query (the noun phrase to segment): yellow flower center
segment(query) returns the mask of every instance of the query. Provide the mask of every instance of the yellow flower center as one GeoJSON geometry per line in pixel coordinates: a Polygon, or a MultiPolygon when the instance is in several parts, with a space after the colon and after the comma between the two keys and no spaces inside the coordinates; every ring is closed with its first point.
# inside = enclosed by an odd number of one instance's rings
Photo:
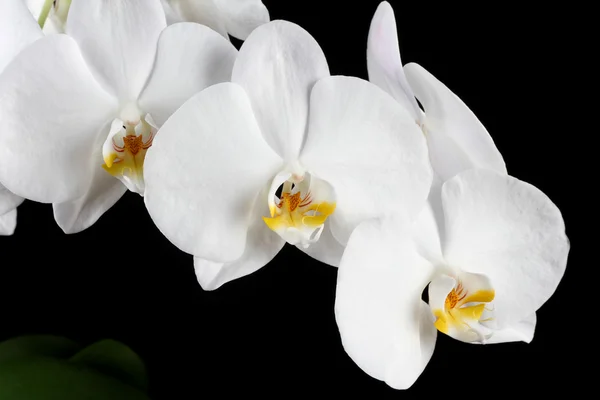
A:
{"type": "Polygon", "coordinates": [[[329,201],[325,200],[317,201],[315,196],[309,188],[302,187],[302,183],[293,186],[290,181],[285,181],[279,201],[275,206],[270,208],[271,217],[262,217],[269,228],[274,231],[291,244],[300,244],[307,248],[309,244],[317,242],[326,220],[335,210],[337,204],[333,201],[329,201]]]}
{"type": "Polygon", "coordinates": [[[146,120],[141,120],[136,123],[125,123],[122,129],[111,136],[105,145],[103,152],[104,161],[103,168],[113,176],[121,180],[131,190],[138,193],[143,194],[144,190],[143,168],[146,152],[151,147],[156,131],[146,120]]]}
{"type": "Polygon", "coordinates": [[[434,324],[439,331],[448,335],[451,328],[454,328],[460,331],[468,330],[472,329],[472,324],[480,321],[487,303],[492,302],[495,296],[495,291],[490,289],[483,290],[479,290],[469,293],[459,280],[455,288],[452,289],[447,296],[444,303],[444,310],[438,309],[434,310],[434,314],[437,319],[434,324]]]}

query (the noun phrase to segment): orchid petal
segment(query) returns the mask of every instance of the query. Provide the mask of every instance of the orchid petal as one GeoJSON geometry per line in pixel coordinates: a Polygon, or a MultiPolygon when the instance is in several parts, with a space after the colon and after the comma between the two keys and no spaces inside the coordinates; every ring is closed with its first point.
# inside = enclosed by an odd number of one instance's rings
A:
{"type": "Polygon", "coordinates": [[[14,209],[20,205],[24,200],[23,198],[14,194],[1,185],[0,186],[0,215],[3,215],[14,209]]]}
{"type": "Polygon", "coordinates": [[[157,41],[160,33],[166,26],[165,14],[159,1],[135,0],[104,0],[102,1],[74,1],[70,8],[66,29],[67,34],[74,38],[80,46],[83,55],[95,77],[111,93],[118,97],[122,104],[135,101],[143,88],[151,72],[155,58],[157,41]]]}
{"type": "Polygon", "coordinates": [[[445,263],[442,248],[444,229],[444,219],[443,210],[441,202],[441,182],[438,175],[434,174],[433,181],[426,204],[413,223],[412,230],[412,236],[419,254],[430,262],[435,265],[441,265],[445,263]]]}
{"type": "Polygon", "coordinates": [[[517,341],[522,341],[529,344],[532,340],[534,335],[537,320],[535,312],[532,315],[503,329],[494,331],[494,334],[487,340],[486,344],[514,342],[517,341]]]}
{"type": "Polygon", "coordinates": [[[231,73],[237,52],[233,45],[211,29],[195,23],[179,23],[170,26],[164,30],[159,39],[155,66],[147,85],[140,97],[139,104],[144,111],[150,113],[159,126],[191,96],[211,85],[231,80],[231,73]]]}
{"type": "Polygon", "coordinates": [[[487,275],[495,291],[494,310],[496,329],[502,329],[530,316],[553,294],[564,273],[569,249],[569,242],[565,234],[565,227],[560,211],[545,194],[533,186],[515,178],[484,169],[473,169],[459,174],[445,183],[442,189],[442,199],[445,216],[446,242],[444,246],[444,254],[448,264],[469,272],[487,275]]]}
{"type": "Polygon", "coordinates": [[[345,247],[340,244],[334,237],[331,231],[330,225],[326,222],[321,233],[319,238],[316,242],[305,248],[305,247],[298,245],[296,247],[308,255],[317,260],[324,263],[335,267],[339,266],[340,261],[344,251],[345,247]]]}
{"type": "Polygon", "coordinates": [[[310,91],[315,83],[321,78],[329,75],[328,65],[322,50],[312,36],[298,25],[284,21],[274,21],[255,29],[243,45],[233,68],[232,81],[244,87],[252,103],[253,110],[265,140],[285,161],[294,161],[299,153],[305,137],[308,120],[310,91]]]}
{"type": "Polygon", "coordinates": [[[228,39],[226,24],[220,9],[214,0],[162,0],[168,23],[172,23],[185,21],[197,23],[204,25],[219,33],[224,38],[228,39]]]}
{"type": "Polygon", "coordinates": [[[504,161],[487,130],[468,107],[451,91],[431,74],[418,64],[410,63],[404,67],[406,76],[418,99],[424,107],[426,117],[425,122],[426,134],[430,143],[430,157],[434,169],[445,181],[461,171],[471,168],[487,168],[503,174],[507,173],[504,161]]]}
{"type": "Polygon", "coordinates": [[[268,215],[269,211],[266,200],[269,187],[267,185],[258,195],[255,202],[249,229],[247,235],[247,240],[244,252],[240,258],[232,262],[226,263],[222,263],[214,262],[200,258],[194,256],[194,265],[197,278],[200,284],[204,290],[214,290],[227,283],[235,279],[251,274],[269,263],[279,252],[285,243],[278,235],[271,231],[263,221],[262,216],[268,215]]]}
{"type": "Polygon", "coordinates": [[[13,234],[15,230],[17,222],[17,210],[16,208],[4,214],[0,215],[0,236],[9,236],[13,234]]]}
{"type": "Polygon", "coordinates": [[[367,53],[367,62],[369,81],[373,83],[391,95],[407,110],[414,120],[420,123],[422,118],[422,112],[418,105],[412,90],[405,76],[400,55],[396,23],[393,10],[390,4],[384,0],[378,7],[371,23],[368,40],[367,53]]]}
{"type": "Polygon", "coordinates": [[[109,174],[102,167],[103,163],[102,150],[101,146],[96,146],[94,153],[90,158],[88,162],[91,173],[86,192],[82,197],[71,201],[53,204],[54,217],[57,223],[64,232],[68,234],[77,233],[86,229],[92,225],[109,209],[120,199],[127,189],[120,181],[109,174]]]}
{"type": "Polygon", "coordinates": [[[311,117],[309,131],[300,161],[303,166],[333,186],[337,197],[337,208],[330,218],[333,236],[344,246],[351,232],[363,220],[399,211],[415,216],[425,204],[432,179],[432,174],[428,159],[426,142],[418,126],[405,110],[385,92],[366,81],[348,77],[330,77],[320,80],[314,87],[311,98],[311,117]]]}
{"type": "Polygon", "coordinates": [[[270,18],[268,10],[264,5],[261,0],[214,0],[219,9],[224,20],[228,32],[233,36],[244,41],[253,30],[259,26],[269,22],[270,18]]]}
{"type": "Polygon", "coordinates": [[[238,260],[244,252],[248,228],[251,224],[252,210],[256,196],[271,177],[281,169],[282,162],[263,140],[253,114],[249,100],[241,87],[231,83],[221,83],[204,90],[187,101],[162,127],[146,156],[144,171],[146,186],[145,201],[151,216],[164,235],[183,251],[214,262],[228,262],[238,260]]]}
{"type": "Polygon", "coordinates": [[[86,193],[93,171],[90,167],[90,156],[97,147],[101,147],[106,126],[116,109],[116,101],[107,94],[94,79],[87,67],[75,41],[66,35],[51,35],[37,41],[23,51],[5,70],[0,81],[0,117],[3,127],[0,137],[0,181],[15,194],[40,202],[65,202],[81,197],[86,193]]]}
{"type": "Polygon", "coordinates": [[[42,31],[25,4],[22,0],[2,0],[2,12],[0,12],[0,73],[12,59],[27,46],[43,36],[42,31]]]}
{"type": "Polygon", "coordinates": [[[366,373],[379,380],[385,380],[387,384],[396,389],[404,389],[410,387],[421,373],[431,357],[437,336],[433,324],[431,312],[421,299],[421,294],[428,283],[434,270],[432,265],[418,256],[408,235],[399,227],[409,225],[393,220],[382,222],[369,220],[358,226],[351,236],[339,266],[335,308],[336,319],[344,348],[349,355],[366,373]]]}
{"type": "MultiPolygon", "coordinates": [[[[171,4],[172,0],[160,0],[163,7],[163,10],[165,14],[167,26],[168,25],[186,21],[183,18],[171,4]]],[[[211,1],[213,0],[208,0],[211,1]]]]}

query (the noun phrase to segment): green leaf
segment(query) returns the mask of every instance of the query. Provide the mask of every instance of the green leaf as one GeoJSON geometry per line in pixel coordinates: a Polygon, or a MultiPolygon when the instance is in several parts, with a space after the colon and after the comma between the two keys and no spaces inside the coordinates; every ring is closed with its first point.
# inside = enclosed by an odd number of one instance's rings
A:
{"type": "Polygon", "coordinates": [[[67,338],[49,335],[31,335],[13,338],[0,343],[0,365],[4,363],[18,359],[37,357],[66,358],[71,357],[83,347],[75,342],[67,338]]]}
{"type": "Polygon", "coordinates": [[[64,360],[45,358],[27,359],[16,360],[0,365],[0,399],[5,400],[139,400],[149,400],[148,396],[139,390],[110,376],[105,375],[83,366],[64,360]]]}
{"type": "Polygon", "coordinates": [[[133,386],[143,391],[147,391],[147,375],[145,366],[140,357],[127,346],[119,342],[112,340],[102,340],[91,345],[71,357],[70,361],[75,364],[93,369],[108,376],[115,378],[126,384],[133,386]]]}

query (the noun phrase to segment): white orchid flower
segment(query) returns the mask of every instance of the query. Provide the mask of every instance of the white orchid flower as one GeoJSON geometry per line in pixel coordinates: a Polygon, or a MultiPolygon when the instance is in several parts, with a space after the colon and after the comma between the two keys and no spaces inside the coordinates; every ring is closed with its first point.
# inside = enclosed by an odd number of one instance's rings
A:
{"type": "Polygon", "coordinates": [[[72,0],[23,0],[27,5],[27,6],[34,17],[42,27],[44,34],[65,33],[66,22],[69,10],[72,0]]]}
{"type": "Polygon", "coordinates": [[[441,197],[445,224],[439,227],[431,217],[426,228],[417,222],[411,229],[403,229],[409,225],[389,220],[383,223],[369,221],[356,228],[348,244],[339,268],[335,310],[336,318],[345,350],[365,372],[397,389],[409,388],[422,372],[432,355],[436,340],[436,329],[458,340],[475,343],[495,343],[516,340],[530,341],[533,335],[535,313],[554,292],[565,271],[569,246],[561,213],[548,197],[535,187],[512,177],[486,169],[473,169],[457,174],[443,184],[441,197]],[[422,243],[414,238],[422,235],[437,239],[437,246],[422,247],[422,243]],[[429,305],[421,300],[423,292],[428,285],[429,305]]]}
{"type": "Polygon", "coordinates": [[[370,79],[391,93],[412,115],[427,137],[431,160],[436,176],[426,207],[408,230],[409,223],[392,221],[364,223],[355,230],[340,265],[336,303],[336,317],[345,349],[364,371],[398,389],[410,387],[421,373],[432,355],[438,330],[461,341],[472,343],[494,343],[532,340],[536,321],[535,311],[552,295],[564,273],[569,246],[560,212],[544,194],[534,187],[507,175],[503,159],[483,126],[461,101],[433,76],[414,64],[401,67],[395,22],[390,5],[384,2],[378,9],[371,25],[368,55],[370,79]],[[420,297],[427,286],[429,304],[423,302],[420,297]],[[412,88],[423,106],[425,114],[417,107],[412,88]]]}
{"type": "MultiPolygon", "coordinates": [[[[5,68],[22,50],[35,41],[43,36],[39,28],[21,0],[5,0],[2,5],[2,13],[0,13],[0,76],[5,68]]],[[[0,235],[13,235],[16,226],[17,208],[23,201],[23,198],[12,193],[0,184],[0,235]]],[[[4,162],[0,159],[0,164],[4,162]]]]}
{"type": "Polygon", "coordinates": [[[261,0],[162,0],[167,18],[169,24],[176,22],[184,21],[200,23],[207,26],[220,33],[228,39],[228,34],[244,41],[252,31],[257,27],[268,22],[270,18],[268,10],[264,5],[261,0]]]}
{"type": "Polygon", "coordinates": [[[204,26],[192,23],[175,24],[166,28],[165,15],[159,0],[107,0],[100,2],[73,0],[66,28],[68,35],[48,35],[22,51],[3,73],[0,82],[0,119],[3,123],[0,139],[0,180],[11,192],[36,201],[53,203],[55,219],[64,232],[73,233],[88,228],[129,189],[144,194],[143,170],[144,155],[152,142],[159,126],[190,96],[206,87],[229,79],[237,51],[226,39],[204,26]]]}
{"type": "Polygon", "coordinates": [[[233,68],[232,82],[211,87],[189,100],[164,125],[146,159],[145,176],[147,187],[145,201],[151,216],[161,231],[180,249],[194,255],[196,274],[203,289],[214,289],[231,280],[250,274],[269,262],[287,241],[318,260],[336,266],[353,228],[366,218],[387,214],[398,209],[414,215],[423,207],[432,180],[425,139],[415,122],[389,95],[370,83],[356,78],[330,76],[326,59],[317,42],[300,26],[284,21],[275,21],[256,28],[243,45],[233,68]]]}
{"type": "Polygon", "coordinates": [[[418,64],[410,63],[403,68],[399,50],[396,24],[393,10],[388,2],[382,2],[374,15],[369,32],[367,51],[367,61],[369,80],[393,96],[412,116],[415,121],[422,129],[427,139],[432,166],[437,177],[443,182],[460,172],[470,168],[488,168],[503,174],[507,173],[504,161],[487,130],[468,107],[444,85],[418,64]],[[424,112],[419,108],[416,98],[422,104],[424,112]]]}
{"type": "MultiPolygon", "coordinates": [[[[370,80],[389,93],[412,114],[427,139],[430,158],[434,172],[434,179],[427,206],[420,217],[421,223],[427,225],[431,217],[435,217],[439,226],[443,225],[443,212],[441,208],[441,184],[458,173],[473,168],[486,168],[507,176],[507,171],[503,158],[486,129],[464,103],[441,82],[419,65],[412,63],[402,67],[398,43],[397,30],[393,10],[388,2],[382,2],[375,13],[371,24],[368,41],[367,58],[370,80]],[[421,111],[415,99],[415,92],[425,111],[421,111]]],[[[514,325],[515,338],[530,338],[536,323],[535,314],[514,325]]],[[[434,236],[422,235],[417,239],[423,242],[438,239],[434,236]]],[[[507,337],[506,340],[521,340],[507,337]]]]}

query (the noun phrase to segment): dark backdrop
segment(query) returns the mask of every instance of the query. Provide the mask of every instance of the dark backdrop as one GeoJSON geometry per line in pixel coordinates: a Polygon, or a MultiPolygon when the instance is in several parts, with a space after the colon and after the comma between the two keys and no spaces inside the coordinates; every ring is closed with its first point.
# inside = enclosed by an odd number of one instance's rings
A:
{"type": "MultiPolygon", "coordinates": [[[[571,117],[557,113],[556,78],[562,70],[556,59],[571,57],[561,32],[545,10],[504,7],[474,8],[391,0],[397,18],[403,62],[419,62],[452,89],[470,107],[488,129],[507,162],[509,173],[542,189],[562,210],[572,246],[567,272],[556,293],[540,310],[534,342],[483,346],[463,344],[440,334],[433,358],[416,384],[409,391],[395,391],[362,372],[343,351],[333,313],[337,271],[288,246],[268,265],[251,276],[234,281],[213,292],[204,292],[195,279],[191,256],[181,252],[159,233],[145,210],[142,198],[129,192],[91,228],[77,235],[65,235],[54,223],[51,206],[27,201],[20,207],[16,235],[0,238],[0,339],[26,333],[53,333],[86,342],[108,337],[126,342],[145,359],[150,372],[152,393],[156,399],[193,399],[212,394],[276,395],[284,399],[294,393],[383,396],[407,397],[427,395],[433,390],[445,392],[447,397],[484,396],[505,390],[516,395],[524,391],[547,392],[565,388],[576,389],[580,382],[582,332],[591,330],[579,316],[578,270],[582,261],[577,258],[578,234],[575,227],[576,187],[570,170],[576,161],[574,140],[559,127],[560,120],[571,117]]],[[[287,1],[265,0],[273,19],[287,19],[304,27],[318,40],[328,58],[331,73],[367,78],[365,53],[368,28],[379,1],[287,1]]]]}

